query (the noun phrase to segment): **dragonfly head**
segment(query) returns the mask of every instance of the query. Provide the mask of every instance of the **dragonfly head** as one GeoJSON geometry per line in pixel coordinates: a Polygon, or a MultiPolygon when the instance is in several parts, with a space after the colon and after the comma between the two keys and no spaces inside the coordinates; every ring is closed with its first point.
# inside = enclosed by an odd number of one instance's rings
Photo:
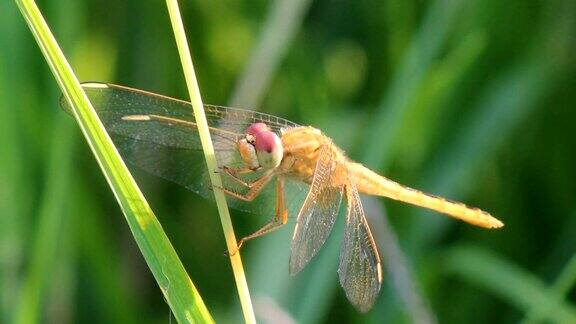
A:
{"type": "Polygon", "coordinates": [[[238,148],[241,156],[245,164],[252,169],[256,169],[261,167],[265,169],[272,169],[280,165],[283,155],[283,148],[282,143],[278,135],[270,130],[270,128],[264,123],[254,123],[248,127],[245,138],[241,139],[238,143],[238,148]]]}

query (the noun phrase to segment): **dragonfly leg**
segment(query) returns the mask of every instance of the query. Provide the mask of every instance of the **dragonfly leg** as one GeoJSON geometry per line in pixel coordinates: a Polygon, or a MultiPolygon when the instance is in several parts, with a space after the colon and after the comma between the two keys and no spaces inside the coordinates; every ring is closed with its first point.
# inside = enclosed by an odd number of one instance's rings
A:
{"type": "Polygon", "coordinates": [[[284,192],[284,181],[283,177],[278,177],[276,184],[276,210],[274,218],[260,229],[249,235],[244,237],[238,241],[237,250],[229,255],[233,255],[237,253],[245,242],[252,239],[262,236],[273,231],[286,224],[288,216],[285,199],[284,192]]]}
{"type": "Polygon", "coordinates": [[[228,175],[231,179],[242,185],[246,187],[251,188],[256,181],[251,182],[247,182],[236,175],[240,174],[244,174],[256,171],[247,167],[239,168],[230,168],[225,166],[221,168],[224,174],[228,175]]]}
{"type": "Polygon", "coordinates": [[[258,170],[260,168],[252,168],[245,166],[236,168],[225,166],[223,166],[219,168],[221,169],[226,173],[232,175],[230,176],[235,176],[239,174],[244,174],[253,172],[258,170]]]}
{"type": "Polygon", "coordinates": [[[221,188],[225,193],[236,198],[249,202],[255,199],[260,192],[265,186],[277,173],[273,170],[272,170],[256,180],[249,185],[250,190],[245,194],[239,193],[229,189],[225,188],[221,188]]]}

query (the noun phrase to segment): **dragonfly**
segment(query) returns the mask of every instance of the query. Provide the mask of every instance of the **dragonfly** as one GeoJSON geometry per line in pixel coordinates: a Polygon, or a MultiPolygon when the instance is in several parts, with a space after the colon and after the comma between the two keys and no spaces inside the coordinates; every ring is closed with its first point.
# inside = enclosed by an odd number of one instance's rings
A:
{"type": "MultiPolygon", "coordinates": [[[[191,103],[137,89],[105,83],[83,83],[83,88],[123,158],[132,164],[150,173],[181,185],[207,198],[214,198],[208,172],[220,172],[222,176],[222,190],[232,198],[229,202],[232,208],[273,217],[265,226],[238,241],[239,249],[244,242],[271,232],[287,223],[289,216],[297,211],[289,263],[289,272],[294,275],[301,271],[319,251],[330,234],[341,207],[345,205],[345,224],[338,268],[339,281],[352,305],[362,313],[370,310],[379,294],[383,276],[380,256],[360,199],[360,194],[380,196],[426,208],[484,228],[501,228],[503,223],[485,211],[407,187],[380,175],[359,163],[353,161],[326,135],[312,126],[303,126],[282,118],[256,111],[212,105],[204,106],[219,170],[206,170],[202,150],[191,103]]],[[[71,109],[66,100],[61,99],[62,108],[71,114],[71,109]]]]}

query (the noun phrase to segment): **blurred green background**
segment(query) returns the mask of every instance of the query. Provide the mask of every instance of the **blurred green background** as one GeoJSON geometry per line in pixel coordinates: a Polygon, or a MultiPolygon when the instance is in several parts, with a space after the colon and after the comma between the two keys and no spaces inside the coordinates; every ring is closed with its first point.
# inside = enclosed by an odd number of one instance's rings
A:
{"type": "MultiPolygon", "coordinates": [[[[399,323],[422,322],[460,323],[513,322],[576,323],[576,46],[576,4],[573,0],[529,1],[399,0],[180,1],[204,102],[252,108],[323,129],[353,158],[406,185],[482,207],[505,222],[503,230],[484,230],[422,210],[384,199],[364,201],[387,269],[381,295],[371,313],[359,315],[345,299],[336,274],[341,223],[314,261],[296,278],[288,275],[289,243],[294,221],[280,231],[246,244],[243,257],[257,317],[263,322],[336,322],[399,323]]],[[[169,310],[136,245],[115,200],[73,119],[58,109],[59,89],[14,2],[0,3],[0,322],[7,323],[18,317],[54,323],[84,322],[159,323],[170,321],[169,310]],[[26,287],[34,294],[21,294],[26,287]]],[[[100,1],[55,0],[37,2],[81,81],[107,81],[181,98],[187,96],[165,4],[161,1],[100,1]]],[[[242,318],[223,236],[215,206],[182,188],[134,169],[137,180],[217,322],[239,322],[242,318]]],[[[232,212],[238,237],[258,229],[268,218],[232,212]]]]}

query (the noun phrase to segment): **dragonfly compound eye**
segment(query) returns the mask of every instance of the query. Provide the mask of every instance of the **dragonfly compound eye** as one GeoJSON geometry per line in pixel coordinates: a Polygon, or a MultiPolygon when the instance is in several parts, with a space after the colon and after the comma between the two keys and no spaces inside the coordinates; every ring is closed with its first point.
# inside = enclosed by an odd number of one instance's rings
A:
{"type": "Polygon", "coordinates": [[[258,123],[254,123],[249,126],[246,132],[247,135],[255,136],[259,133],[263,131],[270,131],[270,129],[265,123],[259,122],[258,123]]]}
{"type": "Polygon", "coordinates": [[[259,133],[263,131],[268,131],[272,130],[264,123],[260,122],[256,123],[254,123],[249,126],[246,131],[246,139],[248,143],[254,144],[255,142],[255,136],[259,133]]]}
{"type": "Polygon", "coordinates": [[[256,156],[257,154],[258,161],[261,167],[269,169],[275,168],[279,166],[282,160],[283,156],[283,148],[282,143],[278,135],[273,132],[269,131],[261,131],[256,135],[255,140],[256,156]]]}

